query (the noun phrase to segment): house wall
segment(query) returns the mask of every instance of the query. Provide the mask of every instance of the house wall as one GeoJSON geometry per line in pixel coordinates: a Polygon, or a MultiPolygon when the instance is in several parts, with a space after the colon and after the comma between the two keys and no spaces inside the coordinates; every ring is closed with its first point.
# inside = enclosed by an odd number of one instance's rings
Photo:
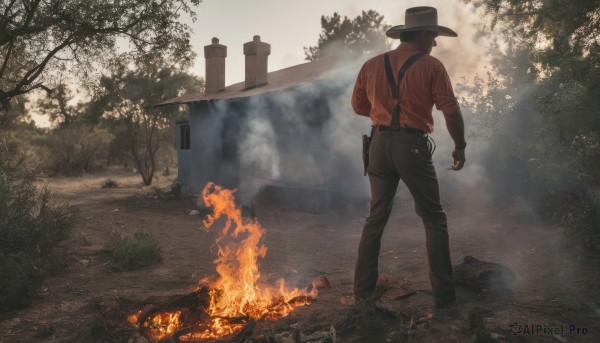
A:
{"type": "Polygon", "coordinates": [[[239,112],[231,108],[230,104],[225,104],[221,101],[212,101],[191,104],[189,108],[189,115],[191,147],[189,157],[183,155],[182,158],[188,158],[190,165],[189,177],[186,182],[186,189],[194,193],[199,193],[209,181],[228,188],[236,188],[239,182],[238,134],[239,126],[234,119],[240,116],[239,112]]]}
{"type": "Polygon", "coordinates": [[[212,176],[218,172],[217,164],[218,162],[216,149],[219,144],[214,143],[220,138],[218,137],[220,130],[219,123],[214,117],[214,113],[210,111],[208,103],[204,102],[202,103],[194,103],[190,105],[190,112],[189,119],[191,135],[190,140],[191,147],[190,162],[190,177],[187,184],[189,190],[194,193],[200,193],[203,185],[212,180],[212,176]]]}
{"type": "Polygon", "coordinates": [[[189,122],[185,121],[186,122],[177,122],[174,127],[174,131],[175,147],[177,152],[178,168],[178,182],[182,185],[184,192],[189,192],[193,191],[189,188],[190,179],[191,165],[191,149],[187,149],[183,150],[181,144],[182,143],[181,128],[184,125],[189,125],[189,122]]]}
{"type": "MultiPolygon", "coordinates": [[[[190,104],[189,119],[191,130],[191,153],[189,157],[190,171],[185,188],[197,194],[210,181],[225,187],[238,190],[236,197],[244,203],[250,202],[260,188],[268,184],[291,188],[321,189],[344,193],[364,193],[360,186],[364,179],[360,157],[360,136],[350,134],[357,131],[349,120],[354,117],[349,108],[336,108],[337,104],[342,103],[347,106],[346,96],[343,89],[329,81],[300,86],[293,89],[251,97],[228,100],[214,100],[190,104]]],[[[352,84],[348,80],[344,85],[352,84]]],[[[359,125],[368,126],[359,121],[359,125]]]]}

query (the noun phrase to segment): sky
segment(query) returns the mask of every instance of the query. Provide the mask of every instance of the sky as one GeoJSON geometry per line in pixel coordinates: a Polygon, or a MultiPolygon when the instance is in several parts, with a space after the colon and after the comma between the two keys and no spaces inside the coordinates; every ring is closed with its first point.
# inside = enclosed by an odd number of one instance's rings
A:
{"type": "MultiPolygon", "coordinates": [[[[210,44],[213,37],[219,38],[221,44],[227,46],[226,73],[226,85],[243,81],[244,77],[244,65],[243,44],[252,40],[253,35],[260,35],[262,41],[271,44],[271,53],[268,64],[269,72],[306,62],[303,47],[316,45],[321,29],[320,19],[322,15],[330,16],[335,12],[352,19],[371,8],[383,15],[385,23],[392,25],[404,24],[404,13],[407,8],[417,6],[430,6],[438,8],[438,24],[449,27],[458,33],[459,38],[438,38],[438,46],[431,55],[455,54],[464,53],[464,49],[476,50],[473,42],[475,17],[472,8],[464,4],[462,0],[447,1],[411,0],[304,0],[300,1],[278,0],[205,0],[196,8],[197,20],[189,23],[193,30],[192,45],[197,55],[196,62],[191,73],[204,77],[204,56],[203,47],[210,44]]],[[[481,69],[483,56],[468,56],[466,64],[462,57],[460,67],[449,61],[447,66],[451,76],[461,77],[481,69]]]]}

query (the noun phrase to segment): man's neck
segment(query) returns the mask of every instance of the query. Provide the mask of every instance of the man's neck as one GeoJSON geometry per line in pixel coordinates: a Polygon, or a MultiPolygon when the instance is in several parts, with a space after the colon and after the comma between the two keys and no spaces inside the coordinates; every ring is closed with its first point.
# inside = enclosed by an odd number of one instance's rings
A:
{"type": "Polygon", "coordinates": [[[411,42],[401,42],[397,49],[399,51],[408,51],[421,52],[429,55],[429,51],[427,51],[421,48],[417,43],[411,42]]]}
{"type": "Polygon", "coordinates": [[[397,50],[406,51],[418,51],[419,49],[418,45],[412,42],[401,42],[397,49],[397,50]]]}

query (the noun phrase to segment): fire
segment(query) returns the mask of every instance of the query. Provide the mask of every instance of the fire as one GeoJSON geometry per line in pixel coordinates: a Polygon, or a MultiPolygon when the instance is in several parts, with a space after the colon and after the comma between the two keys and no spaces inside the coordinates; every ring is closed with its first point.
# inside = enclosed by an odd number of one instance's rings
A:
{"type": "MultiPolygon", "coordinates": [[[[224,222],[215,244],[217,255],[215,262],[218,277],[213,281],[204,281],[210,288],[210,299],[206,311],[208,319],[201,323],[197,323],[194,328],[178,336],[180,341],[195,341],[218,338],[234,334],[242,330],[248,320],[275,320],[287,316],[294,308],[308,304],[312,298],[316,296],[316,288],[309,292],[305,289],[287,288],[283,279],[279,280],[276,288],[261,282],[257,260],[266,256],[267,248],[261,241],[267,231],[255,220],[246,220],[242,217],[240,208],[235,205],[234,191],[223,188],[212,183],[208,183],[202,192],[201,198],[206,206],[212,208],[213,212],[203,223],[207,231],[217,223],[224,222]]],[[[144,319],[143,323],[139,322],[140,312],[130,315],[128,321],[142,327],[152,339],[162,339],[173,335],[182,328],[182,311],[173,312],[157,312],[144,319]]]]}

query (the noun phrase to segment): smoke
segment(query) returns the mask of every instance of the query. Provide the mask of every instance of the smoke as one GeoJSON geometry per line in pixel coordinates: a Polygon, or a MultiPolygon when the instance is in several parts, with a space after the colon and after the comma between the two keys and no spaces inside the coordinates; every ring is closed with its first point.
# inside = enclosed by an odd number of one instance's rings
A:
{"type": "MultiPolygon", "coordinates": [[[[239,185],[239,195],[244,203],[249,203],[266,184],[294,188],[320,189],[354,198],[368,199],[370,195],[368,180],[363,174],[361,136],[370,132],[370,119],[354,114],[350,102],[354,81],[362,64],[368,57],[343,59],[338,56],[338,67],[330,72],[323,80],[297,86],[293,88],[241,100],[237,106],[231,101],[218,101],[222,113],[245,113],[234,120],[239,121],[238,148],[240,174],[239,185]]],[[[487,146],[483,144],[469,144],[467,152],[467,165],[463,171],[457,172],[445,170],[453,164],[451,155],[454,145],[445,128],[443,116],[438,111],[435,115],[436,129],[432,135],[437,144],[437,150],[434,158],[444,199],[449,202],[466,187],[475,188],[488,182],[481,161],[487,146]]],[[[453,21],[457,26],[448,25],[459,33],[460,39],[440,37],[433,54],[445,63],[452,80],[456,82],[463,76],[470,76],[489,60],[484,51],[475,48],[482,38],[472,26],[471,9],[455,4],[450,11],[456,17],[453,21]]],[[[469,131],[470,114],[466,110],[465,120],[469,131]]],[[[447,17],[448,11],[440,11],[441,17],[447,17]]]]}
{"type": "Polygon", "coordinates": [[[257,174],[269,179],[278,179],[281,174],[279,153],[273,143],[276,138],[275,129],[270,121],[266,117],[262,103],[264,100],[260,98],[251,98],[249,105],[249,110],[248,117],[245,123],[244,134],[242,140],[242,146],[239,152],[243,170],[250,170],[257,174]]]}
{"type": "Polygon", "coordinates": [[[240,184],[240,193],[245,203],[253,198],[262,187],[268,184],[293,188],[316,189],[357,197],[368,197],[368,189],[366,180],[362,175],[361,146],[361,133],[366,132],[369,126],[367,120],[358,118],[352,111],[349,101],[357,66],[324,80],[306,84],[290,89],[250,98],[244,105],[247,114],[241,126],[239,141],[240,168],[242,176],[240,184]]]}

